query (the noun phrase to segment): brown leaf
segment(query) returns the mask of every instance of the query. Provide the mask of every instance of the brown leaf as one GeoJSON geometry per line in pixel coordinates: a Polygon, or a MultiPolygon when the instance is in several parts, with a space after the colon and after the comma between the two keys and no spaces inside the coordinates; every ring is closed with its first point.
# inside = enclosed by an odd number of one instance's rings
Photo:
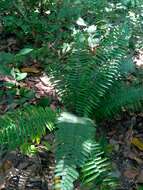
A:
{"type": "Polygon", "coordinates": [[[132,160],[134,160],[139,164],[143,164],[143,160],[137,156],[134,152],[127,152],[126,155],[126,157],[132,160]]]}
{"type": "Polygon", "coordinates": [[[5,160],[1,166],[0,167],[0,173],[4,173],[8,171],[6,170],[10,170],[8,169],[12,168],[13,165],[11,161],[9,160],[5,160]]]}
{"type": "Polygon", "coordinates": [[[30,73],[37,74],[41,73],[41,69],[34,67],[24,67],[20,69],[21,72],[26,73],[30,73]]]}
{"type": "Polygon", "coordinates": [[[127,169],[124,173],[123,175],[128,178],[131,179],[136,179],[134,178],[138,175],[138,171],[135,169],[127,169]]]}
{"type": "Polygon", "coordinates": [[[142,169],[138,177],[137,178],[137,182],[139,183],[143,183],[143,171],[142,169]]]}
{"type": "Polygon", "coordinates": [[[138,114],[138,116],[143,117],[143,112],[142,112],[138,114]]]}
{"type": "Polygon", "coordinates": [[[117,130],[115,129],[111,130],[113,131],[108,132],[108,136],[112,136],[116,134],[117,130]]]}
{"type": "Polygon", "coordinates": [[[51,104],[50,107],[54,112],[56,110],[56,106],[53,104],[51,104]]]}
{"type": "Polygon", "coordinates": [[[134,137],[131,142],[132,144],[142,151],[143,151],[143,141],[142,141],[139,139],[135,137],[134,137]]]}
{"type": "Polygon", "coordinates": [[[133,131],[131,127],[127,132],[125,138],[125,142],[127,146],[130,146],[132,138],[133,138],[133,131]]]}
{"type": "Polygon", "coordinates": [[[4,190],[5,188],[5,183],[0,183],[0,190],[4,190]]]}

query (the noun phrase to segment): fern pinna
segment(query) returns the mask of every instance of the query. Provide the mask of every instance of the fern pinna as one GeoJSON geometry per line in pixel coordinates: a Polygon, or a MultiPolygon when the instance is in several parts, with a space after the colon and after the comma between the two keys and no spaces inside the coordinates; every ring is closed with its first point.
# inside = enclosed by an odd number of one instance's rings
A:
{"type": "Polygon", "coordinates": [[[56,116],[56,114],[49,108],[43,109],[45,108],[39,107],[30,106],[22,110],[20,109],[16,110],[18,111],[8,113],[0,117],[0,145],[5,145],[10,149],[16,148],[30,140],[35,139],[33,138],[37,136],[40,137],[46,133],[46,128],[50,129],[48,130],[53,130],[54,124],[53,126],[56,116]]]}

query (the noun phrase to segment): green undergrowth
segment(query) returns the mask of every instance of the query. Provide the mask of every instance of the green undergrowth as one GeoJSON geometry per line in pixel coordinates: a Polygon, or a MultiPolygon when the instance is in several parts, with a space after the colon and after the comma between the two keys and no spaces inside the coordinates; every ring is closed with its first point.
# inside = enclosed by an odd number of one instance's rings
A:
{"type": "Polygon", "coordinates": [[[141,80],[141,72],[138,72],[133,61],[134,50],[141,48],[142,42],[142,9],[143,5],[141,0],[117,1],[100,0],[95,1],[87,0],[63,0],[59,1],[55,0],[46,1],[20,0],[2,0],[0,3],[0,14],[3,33],[1,38],[4,39],[12,35],[21,43],[22,48],[15,52],[8,50],[0,52],[0,72],[4,75],[8,75],[12,77],[15,82],[10,84],[2,83],[1,88],[6,87],[6,92],[1,91],[0,97],[6,96],[10,102],[10,97],[19,96],[20,106],[33,97],[33,93],[24,88],[19,88],[20,81],[25,81],[23,80],[31,74],[22,71],[22,67],[33,67],[33,65],[28,65],[29,60],[36,60],[42,69],[42,73],[46,73],[55,90],[60,102],[64,107],[59,110],[53,110],[49,105],[46,100],[34,106],[27,105],[6,113],[0,117],[0,146],[8,151],[12,149],[19,148],[26,154],[38,152],[34,144],[39,142],[47,133],[51,133],[55,136],[50,149],[55,156],[56,161],[53,182],[53,190],[71,190],[75,189],[75,184],[79,179],[81,187],[91,189],[103,190],[116,189],[119,185],[113,174],[112,165],[107,155],[105,154],[103,145],[96,138],[96,129],[105,119],[112,120],[117,114],[121,114],[123,110],[142,110],[143,100],[143,90],[141,80]],[[131,75],[133,79],[129,81],[131,75]]]}

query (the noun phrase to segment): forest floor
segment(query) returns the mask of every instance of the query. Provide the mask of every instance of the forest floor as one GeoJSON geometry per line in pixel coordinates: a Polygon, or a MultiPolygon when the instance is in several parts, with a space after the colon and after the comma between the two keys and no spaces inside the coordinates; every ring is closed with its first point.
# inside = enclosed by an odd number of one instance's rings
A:
{"type": "MultiPolygon", "coordinates": [[[[115,171],[113,175],[120,178],[120,188],[117,190],[138,190],[139,184],[143,184],[143,112],[137,113],[131,112],[129,113],[124,110],[123,115],[109,122],[104,122],[101,129],[98,133],[102,133],[103,139],[101,143],[104,143],[106,152],[111,158],[113,167],[115,171]]],[[[47,134],[35,148],[39,151],[35,154],[27,155],[22,154],[19,150],[8,152],[0,153],[0,190],[47,190],[50,185],[47,186],[47,182],[52,185],[52,178],[54,166],[54,158],[50,150],[48,152],[43,149],[43,144],[46,140],[50,144],[53,138],[51,134],[47,134]]],[[[0,75],[0,115],[23,106],[31,104],[47,105],[54,109],[62,105],[60,105],[54,89],[51,84],[47,75],[42,71],[41,71],[39,63],[35,60],[30,60],[28,65],[24,65],[23,70],[28,71],[28,76],[22,81],[18,82],[7,76],[0,75]],[[7,82],[13,82],[15,85],[11,87],[7,86],[7,82]]],[[[10,37],[0,41],[0,51],[13,52],[19,49],[15,37],[10,37]]],[[[143,51],[139,51],[135,58],[136,66],[142,68],[143,66],[143,51]]]]}

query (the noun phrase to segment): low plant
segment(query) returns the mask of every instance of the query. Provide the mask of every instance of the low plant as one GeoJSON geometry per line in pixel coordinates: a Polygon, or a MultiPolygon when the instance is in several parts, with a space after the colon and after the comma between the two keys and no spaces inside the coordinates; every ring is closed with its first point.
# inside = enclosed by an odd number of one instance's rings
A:
{"type": "MultiPolygon", "coordinates": [[[[58,96],[65,108],[58,114],[49,108],[35,107],[28,106],[27,108],[6,114],[0,118],[0,145],[12,149],[20,146],[38,137],[39,138],[46,134],[46,128],[54,132],[55,137],[53,149],[56,161],[55,168],[55,176],[53,180],[55,183],[53,189],[58,190],[73,190],[77,181],[79,178],[81,187],[85,187],[91,189],[116,189],[116,184],[112,174],[111,165],[106,157],[102,148],[95,137],[97,128],[101,121],[105,119],[109,119],[124,109],[138,109],[142,108],[143,94],[143,90],[140,84],[129,85],[125,79],[132,64],[132,59],[128,62],[126,61],[129,55],[130,42],[133,32],[133,26],[131,21],[128,16],[128,12],[123,11],[123,3],[115,3],[116,6],[121,5],[124,17],[119,18],[117,12],[118,22],[114,17],[111,21],[107,14],[115,12],[112,4],[107,1],[93,1],[89,0],[85,6],[85,1],[61,1],[54,1],[48,6],[52,6],[48,22],[54,21],[49,27],[49,39],[50,43],[37,50],[33,50],[23,55],[18,54],[11,58],[18,62],[30,54],[39,57],[44,54],[43,66],[56,90],[58,96]],[[119,24],[122,18],[124,20],[123,24],[119,24]],[[103,13],[102,7],[105,11],[105,16],[103,13]],[[98,11],[98,5],[100,8],[98,11]]],[[[38,5],[34,3],[34,9],[38,5]]]]}
{"type": "Polygon", "coordinates": [[[128,86],[122,79],[121,64],[128,50],[129,40],[129,30],[126,24],[125,25],[118,27],[105,36],[100,42],[95,52],[92,52],[89,48],[89,44],[86,45],[86,36],[83,41],[84,34],[81,41],[81,34],[76,32],[74,45],[71,51],[66,53],[68,54],[66,60],[67,64],[61,63],[62,59],[48,67],[49,75],[58,95],[65,107],[66,113],[62,113],[56,117],[56,114],[48,108],[29,107],[25,110],[5,115],[1,120],[1,128],[0,132],[1,140],[0,144],[13,148],[17,147],[31,139],[35,136],[39,135],[40,137],[45,134],[46,125],[51,130],[55,129],[55,154],[56,158],[55,175],[55,189],[70,190],[74,188],[74,183],[78,178],[80,173],[82,173],[83,184],[85,183],[90,184],[91,189],[100,185],[114,189],[115,184],[111,172],[110,164],[104,156],[102,149],[95,139],[95,129],[100,121],[119,112],[124,108],[128,109],[133,108],[142,107],[141,103],[143,99],[143,89],[139,86],[128,86]]]}

